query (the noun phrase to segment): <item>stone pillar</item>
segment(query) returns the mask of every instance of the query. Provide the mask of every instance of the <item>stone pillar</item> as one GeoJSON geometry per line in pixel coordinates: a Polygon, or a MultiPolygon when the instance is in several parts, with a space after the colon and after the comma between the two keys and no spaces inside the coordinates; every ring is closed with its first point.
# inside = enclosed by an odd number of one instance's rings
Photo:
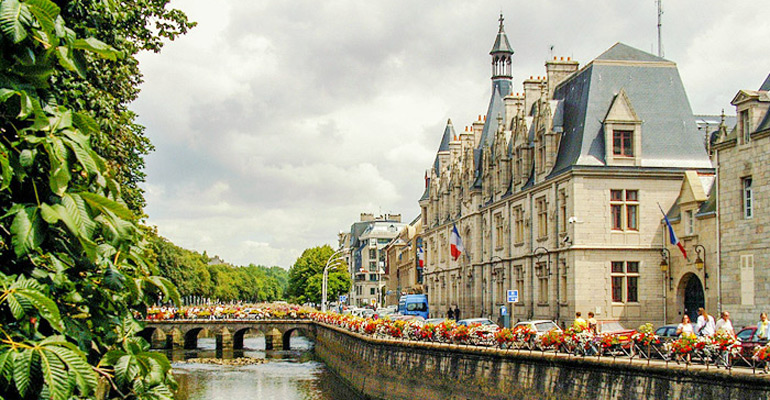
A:
{"type": "Polygon", "coordinates": [[[177,347],[184,347],[184,336],[178,328],[174,328],[166,334],[166,344],[165,349],[171,349],[177,347]]]}
{"type": "Polygon", "coordinates": [[[222,330],[215,334],[216,340],[216,349],[219,350],[232,349],[233,341],[232,335],[225,326],[222,330]]]}
{"type": "Polygon", "coordinates": [[[282,334],[275,328],[265,333],[265,346],[266,350],[273,350],[275,344],[279,343],[282,339],[282,334]]]}
{"type": "Polygon", "coordinates": [[[152,334],[150,340],[151,348],[158,349],[163,349],[167,348],[166,333],[159,329],[155,329],[152,334]]]}

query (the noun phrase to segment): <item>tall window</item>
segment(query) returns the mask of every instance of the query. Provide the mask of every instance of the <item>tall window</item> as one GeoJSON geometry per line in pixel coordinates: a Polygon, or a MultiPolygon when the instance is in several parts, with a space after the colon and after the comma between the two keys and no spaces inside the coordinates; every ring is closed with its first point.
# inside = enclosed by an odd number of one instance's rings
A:
{"type": "Polygon", "coordinates": [[[638,302],[639,261],[611,261],[611,287],[612,301],[620,303],[633,303],[638,302]]]}
{"type": "Polygon", "coordinates": [[[686,235],[693,235],[694,233],[694,211],[692,210],[688,210],[684,212],[685,234],[686,235]]]}
{"type": "Polygon", "coordinates": [[[536,266],[536,275],[538,279],[538,303],[548,303],[549,287],[549,279],[547,267],[547,263],[538,263],[536,266]]]}
{"type": "Polygon", "coordinates": [[[638,190],[611,190],[610,202],[611,218],[611,226],[613,230],[619,230],[638,231],[638,211],[639,203],[638,190]]]}
{"type": "Polygon", "coordinates": [[[542,197],[536,200],[536,205],[538,216],[538,238],[546,238],[548,235],[547,212],[547,202],[545,197],[542,197]]]}
{"type": "Polygon", "coordinates": [[[743,201],[742,201],[744,216],[745,219],[749,219],[753,217],[753,198],[752,181],[752,177],[746,177],[742,179],[742,193],[743,201]]]}
{"type": "Polygon", "coordinates": [[[519,265],[514,267],[515,286],[514,289],[519,291],[519,297],[522,298],[522,294],[524,290],[524,270],[523,266],[519,265]]]}
{"type": "Polygon", "coordinates": [[[495,230],[495,246],[497,250],[503,247],[504,239],[504,227],[502,213],[499,213],[494,216],[495,230]]]}
{"type": "Polygon", "coordinates": [[[613,154],[617,156],[634,157],[633,146],[633,131],[617,130],[613,130],[613,154]]]}
{"type": "Polygon", "coordinates": [[[750,133],[751,135],[750,126],[749,115],[748,110],[740,111],[740,127],[741,133],[742,143],[745,144],[750,142],[750,133]]]}
{"type": "Polygon", "coordinates": [[[524,243],[524,212],[522,206],[516,206],[513,211],[515,220],[515,230],[514,243],[524,243]]]}

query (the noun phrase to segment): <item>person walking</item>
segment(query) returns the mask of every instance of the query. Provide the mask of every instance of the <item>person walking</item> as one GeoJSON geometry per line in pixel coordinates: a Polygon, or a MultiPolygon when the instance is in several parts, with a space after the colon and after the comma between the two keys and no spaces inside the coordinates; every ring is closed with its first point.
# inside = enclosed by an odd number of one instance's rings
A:
{"type": "Polygon", "coordinates": [[[460,320],[461,319],[460,316],[461,315],[460,312],[459,306],[456,305],[455,309],[454,310],[454,316],[456,320],[460,320]]]}
{"type": "Polygon", "coordinates": [[[699,307],[698,312],[699,316],[697,320],[696,325],[695,331],[697,335],[702,336],[710,336],[714,334],[716,330],[715,327],[715,322],[713,317],[709,315],[703,307],[699,307]]]}
{"type": "Polygon", "coordinates": [[[730,335],[734,337],[735,333],[732,323],[730,319],[730,315],[728,311],[723,311],[719,320],[717,320],[715,327],[716,331],[725,331],[730,335]]]}
{"type": "Polygon", "coordinates": [[[768,332],[770,329],[770,321],[768,321],[767,313],[763,312],[760,315],[760,320],[757,324],[757,329],[756,334],[760,341],[766,342],[768,339],[768,332]]]}
{"type": "Polygon", "coordinates": [[[589,331],[595,334],[598,334],[598,323],[596,319],[595,318],[595,314],[591,311],[589,311],[588,316],[588,318],[587,322],[589,331]]]}
{"type": "Polygon", "coordinates": [[[676,334],[680,336],[686,333],[693,334],[694,332],[689,316],[686,314],[684,314],[681,322],[677,327],[676,334]]]}
{"type": "Polygon", "coordinates": [[[576,317],[573,323],[573,327],[582,331],[588,328],[588,324],[585,319],[582,318],[581,313],[582,312],[576,312],[576,317]]]}
{"type": "Polygon", "coordinates": [[[447,313],[447,318],[450,319],[454,319],[454,314],[452,309],[451,306],[450,306],[447,313]]]}

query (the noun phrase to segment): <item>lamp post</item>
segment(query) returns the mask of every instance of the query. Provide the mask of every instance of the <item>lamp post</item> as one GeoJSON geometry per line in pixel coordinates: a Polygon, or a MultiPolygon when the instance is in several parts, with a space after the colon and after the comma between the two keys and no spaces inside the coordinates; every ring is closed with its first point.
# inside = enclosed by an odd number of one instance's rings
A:
{"type": "Polygon", "coordinates": [[[668,278],[669,290],[673,290],[673,278],[671,274],[670,267],[670,251],[665,248],[661,248],[661,257],[662,257],[660,265],[661,272],[663,273],[664,285],[667,277],[668,278]]]}
{"type": "Polygon", "coordinates": [[[324,312],[326,311],[327,298],[328,282],[328,272],[331,267],[335,267],[342,263],[336,263],[332,265],[332,261],[340,261],[341,257],[334,257],[340,255],[345,249],[339,249],[330,256],[323,270],[322,289],[322,300],[321,311],[324,312]]]}
{"type": "MultiPolygon", "coordinates": [[[[547,258],[546,269],[546,273],[548,277],[547,279],[550,280],[551,273],[550,266],[550,251],[544,247],[541,246],[536,248],[533,252],[533,254],[536,258],[539,265],[541,258],[545,255],[547,258]]],[[[531,312],[534,316],[534,296],[532,296],[531,312]]],[[[549,293],[546,293],[546,299],[550,298],[549,293]]],[[[550,284],[549,287],[550,289],[550,284]]],[[[558,308],[558,303],[557,306],[558,308]]]]}
{"type": "Polygon", "coordinates": [[[705,290],[709,290],[708,283],[708,273],[706,269],[706,251],[703,245],[698,244],[694,246],[697,257],[695,261],[695,266],[697,270],[704,270],[704,286],[705,290]]]}
{"type": "Polygon", "coordinates": [[[502,262],[503,261],[501,257],[494,254],[489,260],[491,271],[490,276],[491,274],[490,297],[490,314],[494,315],[495,305],[495,283],[498,279],[498,274],[495,270],[494,263],[495,259],[502,262]]]}

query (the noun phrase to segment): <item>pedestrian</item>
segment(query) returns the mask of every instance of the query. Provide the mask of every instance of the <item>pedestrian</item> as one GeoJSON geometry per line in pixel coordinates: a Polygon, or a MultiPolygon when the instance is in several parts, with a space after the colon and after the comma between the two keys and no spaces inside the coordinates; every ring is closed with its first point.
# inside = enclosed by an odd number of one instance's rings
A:
{"type": "Polygon", "coordinates": [[[456,320],[460,320],[460,310],[457,304],[454,310],[454,316],[456,320]]]}
{"type": "Polygon", "coordinates": [[[447,313],[447,318],[450,319],[454,319],[454,314],[452,309],[451,306],[450,306],[447,313]]]}
{"type": "Polygon", "coordinates": [[[576,317],[573,323],[573,327],[580,331],[584,330],[588,328],[588,325],[585,319],[582,318],[581,313],[582,312],[576,312],[576,317]]]}
{"type": "Polygon", "coordinates": [[[684,314],[681,322],[677,327],[676,334],[680,336],[683,334],[692,334],[694,333],[692,324],[688,315],[684,314]]]}
{"type": "Polygon", "coordinates": [[[591,311],[590,310],[588,314],[588,318],[587,322],[589,331],[595,334],[599,333],[598,332],[598,323],[596,319],[595,318],[595,314],[591,311]]]}
{"type": "Polygon", "coordinates": [[[770,326],[770,321],[768,321],[767,313],[763,312],[760,315],[760,320],[757,324],[756,334],[760,341],[768,341],[768,333],[770,326]]]}
{"type": "Polygon", "coordinates": [[[732,324],[730,319],[730,315],[728,311],[723,311],[721,314],[721,318],[717,321],[715,327],[716,331],[723,331],[727,332],[731,336],[735,337],[735,332],[732,324]]]}
{"type": "Polygon", "coordinates": [[[709,315],[703,307],[699,307],[698,312],[699,316],[697,320],[696,325],[695,331],[697,335],[702,336],[712,336],[715,332],[715,322],[713,317],[709,315]]]}

